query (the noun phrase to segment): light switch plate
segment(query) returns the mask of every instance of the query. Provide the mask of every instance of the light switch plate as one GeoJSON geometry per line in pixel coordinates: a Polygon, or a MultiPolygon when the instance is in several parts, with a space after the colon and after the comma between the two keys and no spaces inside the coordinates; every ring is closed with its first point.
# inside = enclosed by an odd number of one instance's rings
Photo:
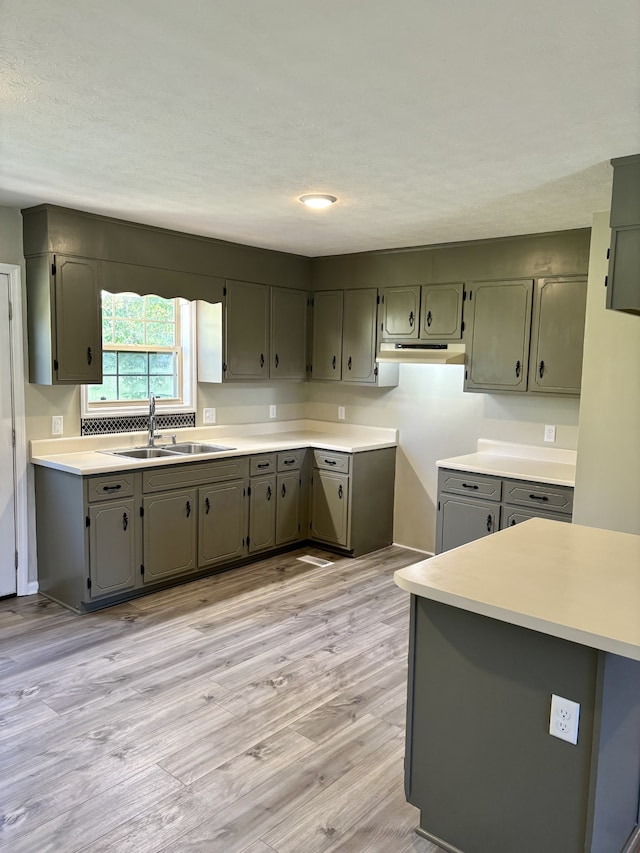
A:
{"type": "Polygon", "coordinates": [[[338,419],[341,420],[345,420],[346,416],[346,411],[345,406],[338,406],[338,419]]]}
{"type": "Polygon", "coordinates": [[[555,443],[556,439],[556,425],[545,425],[544,432],[544,441],[547,442],[555,443]]]}
{"type": "Polygon", "coordinates": [[[274,403],[269,406],[269,417],[273,419],[277,417],[277,407],[274,403]]]}
{"type": "Polygon", "coordinates": [[[216,408],[203,408],[203,422],[206,424],[216,424],[216,408]]]}

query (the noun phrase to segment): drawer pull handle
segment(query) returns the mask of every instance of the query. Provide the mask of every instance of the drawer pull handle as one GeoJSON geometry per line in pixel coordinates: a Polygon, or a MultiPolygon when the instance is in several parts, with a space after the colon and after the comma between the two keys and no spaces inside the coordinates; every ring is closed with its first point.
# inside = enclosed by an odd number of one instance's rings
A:
{"type": "Polygon", "coordinates": [[[205,508],[206,506],[205,514],[209,514],[210,510],[210,499],[207,497],[205,500],[205,508]]]}
{"type": "Polygon", "coordinates": [[[539,378],[541,378],[542,379],[544,374],[545,366],[544,360],[541,360],[539,364],[539,378]]]}
{"type": "Polygon", "coordinates": [[[88,346],[87,351],[87,365],[91,365],[93,357],[92,348],[88,346]]]}
{"type": "Polygon", "coordinates": [[[286,487],[284,483],[282,485],[282,489],[281,494],[282,498],[285,498],[286,494],[286,487]]]}
{"type": "Polygon", "coordinates": [[[547,495],[543,495],[529,494],[529,498],[533,500],[539,500],[545,502],[547,502],[549,499],[547,495]]]}
{"type": "Polygon", "coordinates": [[[487,530],[490,534],[492,530],[492,523],[493,519],[491,514],[490,513],[487,517],[487,530]]]}
{"type": "Polygon", "coordinates": [[[334,370],[336,369],[337,361],[335,354],[332,359],[332,367],[334,370]]]}
{"type": "Polygon", "coordinates": [[[267,501],[270,501],[272,497],[272,490],[270,486],[267,487],[266,498],[267,496],[267,501]]]}
{"type": "Polygon", "coordinates": [[[123,513],[123,520],[122,518],[123,524],[123,530],[126,531],[128,526],[128,517],[127,512],[123,513]]]}
{"type": "Polygon", "coordinates": [[[187,500],[186,503],[186,517],[189,518],[191,513],[191,505],[190,501],[187,500]]]}
{"type": "Polygon", "coordinates": [[[414,313],[412,310],[409,315],[409,325],[411,328],[414,326],[415,318],[414,313]]]}
{"type": "Polygon", "coordinates": [[[324,458],[326,459],[323,460],[325,464],[332,465],[334,466],[337,465],[337,461],[336,460],[324,458]]]}
{"type": "Polygon", "coordinates": [[[270,467],[270,463],[268,462],[261,462],[263,463],[257,463],[255,468],[262,469],[270,467]]]}
{"type": "Polygon", "coordinates": [[[116,485],[107,485],[103,486],[103,491],[106,492],[111,492],[120,490],[122,487],[121,483],[116,485]]]}
{"type": "Polygon", "coordinates": [[[274,362],[275,360],[275,367],[278,368],[279,364],[279,357],[277,353],[276,352],[274,362]]]}
{"type": "Polygon", "coordinates": [[[349,371],[350,370],[352,369],[352,358],[353,357],[349,356],[347,366],[349,371]]]}
{"type": "Polygon", "coordinates": [[[472,484],[464,483],[464,482],[461,484],[463,488],[478,490],[480,487],[476,484],[472,484]]]}
{"type": "Polygon", "coordinates": [[[521,373],[521,364],[520,360],[517,360],[515,367],[515,372],[516,378],[519,378],[521,373]]]}
{"type": "Polygon", "coordinates": [[[295,463],[295,458],[288,458],[290,459],[283,460],[283,464],[286,465],[291,465],[295,463]]]}
{"type": "Polygon", "coordinates": [[[516,524],[516,520],[514,519],[512,519],[510,523],[510,526],[515,526],[516,524]]]}
{"type": "Polygon", "coordinates": [[[343,487],[341,483],[339,486],[338,493],[339,500],[343,498],[343,487]]]}
{"type": "Polygon", "coordinates": [[[432,312],[429,310],[427,314],[426,321],[428,327],[430,327],[432,323],[432,312]]]}
{"type": "Polygon", "coordinates": [[[265,363],[264,355],[262,352],[260,355],[260,366],[261,370],[263,368],[265,363]]]}

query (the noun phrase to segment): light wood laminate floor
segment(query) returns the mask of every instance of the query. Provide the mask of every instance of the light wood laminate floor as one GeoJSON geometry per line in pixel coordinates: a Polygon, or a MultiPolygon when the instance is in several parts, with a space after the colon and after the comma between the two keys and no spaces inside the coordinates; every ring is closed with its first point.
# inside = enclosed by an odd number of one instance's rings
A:
{"type": "Polygon", "coordinates": [[[338,851],[438,853],[438,849],[413,833],[419,813],[403,799],[403,769],[409,597],[393,584],[393,571],[416,560],[416,554],[393,546],[357,560],[307,548],[79,617],[40,596],[0,601],[0,850],[15,853],[198,851],[252,853],[338,851]],[[323,569],[295,559],[303,553],[328,558],[333,565],[323,569]]]}

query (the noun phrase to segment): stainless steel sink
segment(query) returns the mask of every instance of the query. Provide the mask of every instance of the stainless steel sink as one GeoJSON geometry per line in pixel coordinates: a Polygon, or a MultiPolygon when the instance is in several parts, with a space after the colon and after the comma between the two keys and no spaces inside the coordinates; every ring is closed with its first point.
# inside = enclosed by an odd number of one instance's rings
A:
{"type": "Polygon", "coordinates": [[[153,447],[146,447],[142,448],[138,448],[107,451],[110,454],[129,458],[142,459],[149,459],[163,457],[169,457],[175,454],[165,448],[153,447]]]}
{"type": "Polygon", "coordinates": [[[180,442],[175,444],[164,447],[162,449],[172,453],[181,454],[201,454],[234,450],[235,448],[228,446],[219,445],[197,442],[180,442]]]}

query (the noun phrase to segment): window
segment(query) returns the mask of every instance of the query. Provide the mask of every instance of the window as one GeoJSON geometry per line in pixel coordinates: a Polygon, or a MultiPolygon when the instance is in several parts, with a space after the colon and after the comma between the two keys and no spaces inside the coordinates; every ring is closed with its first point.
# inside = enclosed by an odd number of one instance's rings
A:
{"type": "Polygon", "coordinates": [[[153,295],[142,296],[131,293],[110,293],[103,290],[102,298],[103,383],[83,387],[83,411],[85,415],[127,413],[144,410],[151,394],[155,395],[160,407],[172,410],[193,409],[193,391],[191,342],[192,338],[191,304],[182,299],[167,299],[153,295]]]}

